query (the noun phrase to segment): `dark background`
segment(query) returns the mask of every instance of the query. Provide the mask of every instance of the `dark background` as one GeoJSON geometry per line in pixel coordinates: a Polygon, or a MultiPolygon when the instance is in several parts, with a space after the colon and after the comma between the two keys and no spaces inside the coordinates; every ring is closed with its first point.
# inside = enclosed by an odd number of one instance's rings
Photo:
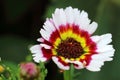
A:
{"type": "MultiPolygon", "coordinates": [[[[120,44],[120,0],[0,0],[0,57],[4,60],[11,61],[17,63],[21,62],[25,60],[26,55],[30,54],[29,47],[30,45],[35,44],[37,43],[36,39],[40,37],[39,31],[42,26],[43,25],[46,18],[50,18],[52,14],[56,8],[64,8],[68,6],[71,6],[75,8],[79,8],[80,10],[84,10],[89,13],[89,18],[93,21],[99,22],[98,23],[98,28],[95,34],[99,35],[107,33],[112,33],[113,37],[113,45],[116,50],[114,58],[115,59],[111,62],[105,62],[105,64],[100,72],[90,72],[86,70],[76,70],[76,74],[77,72],[81,72],[80,74],[82,75],[78,76],[75,77],[78,77],[74,80],[120,80],[120,75],[119,77],[120,69],[120,48],[119,50],[120,44]]],[[[59,80],[58,77],[62,75],[60,74],[56,74],[60,71],[58,71],[56,65],[51,61],[46,66],[48,69],[48,75],[46,79],[47,80],[59,80]]]]}

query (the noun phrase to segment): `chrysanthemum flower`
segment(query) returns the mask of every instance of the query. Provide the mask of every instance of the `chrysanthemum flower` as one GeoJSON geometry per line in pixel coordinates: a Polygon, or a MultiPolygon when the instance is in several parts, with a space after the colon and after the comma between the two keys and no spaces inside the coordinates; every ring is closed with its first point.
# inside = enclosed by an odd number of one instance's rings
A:
{"type": "Polygon", "coordinates": [[[37,62],[43,62],[48,60],[51,59],[56,63],[59,68],[65,70],[69,70],[71,64],[73,64],[76,69],[80,69],[85,68],[91,71],[99,71],[102,65],[104,65],[104,62],[107,61],[111,61],[114,54],[114,49],[112,45],[110,44],[112,40],[112,35],[109,33],[99,36],[98,35],[94,36],[91,35],[95,32],[95,31],[97,28],[97,24],[96,22],[92,22],[92,24],[89,18],[88,19],[88,14],[84,11],[80,11],[76,8],[68,7],[65,9],[59,9],[57,8],[52,16],[52,18],[46,20],[46,21],[43,26],[43,29],[40,30],[40,33],[42,37],[37,40],[41,43],[40,44],[32,46],[30,49],[33,54],[33,59],[37,62]]]}

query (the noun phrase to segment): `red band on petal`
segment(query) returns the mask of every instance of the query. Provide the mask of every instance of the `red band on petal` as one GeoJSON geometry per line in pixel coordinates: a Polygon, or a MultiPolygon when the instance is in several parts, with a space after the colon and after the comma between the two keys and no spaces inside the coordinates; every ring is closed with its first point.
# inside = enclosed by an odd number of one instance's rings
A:
{"type": "Polygon", "coordinates": [[[46,59],[47,57],[47,60],[51,59],[52,55],[52,53],[51,49],[45,49],[43,46],[42,49],[41,49],[43,53],[43,55],[46,59]]]}

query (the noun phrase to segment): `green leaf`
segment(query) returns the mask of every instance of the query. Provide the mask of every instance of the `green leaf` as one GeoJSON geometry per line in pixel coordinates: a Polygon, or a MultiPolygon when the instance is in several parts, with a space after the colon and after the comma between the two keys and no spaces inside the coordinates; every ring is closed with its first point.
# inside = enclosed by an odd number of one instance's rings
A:
{"type": "Polygon", "coordinates": [[[6,60],[16,62],[18,63],[25,60],[26,56],[29,55],[30,52],[28,47],[32,42],[33,44],[33,42],[25,38],[17,36],[9,35],[3,35],[5,36],[0,36],[0,56],[2,60],[6,60]]]}
{"type": "Polygon", "coordinates": [[[16,80],[19,73],[18,71],[18,67],[17,64],[13,63],[14,62],[2,61],[0,64],[4,66],[5,70],[1,75],[2,79],[7,80],[16,80]]]}
{"type": "Polygon", "coordinates": [[[48,72],[46,68],[45,67],[45,63],[41,62],[39,63],[40,73],[39,80],[45,80],[45,78],[48,72]]]}

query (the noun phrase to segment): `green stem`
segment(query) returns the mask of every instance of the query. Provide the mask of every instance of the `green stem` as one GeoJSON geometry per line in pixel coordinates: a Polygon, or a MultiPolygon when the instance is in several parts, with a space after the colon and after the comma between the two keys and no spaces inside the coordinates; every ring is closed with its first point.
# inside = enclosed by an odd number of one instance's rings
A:
{"type": "Polygon", "coordinates": [[[45,67],[45,63],[41,62],[40,61],[39,67],[40,65],[40,71],[39,80],[45,80],[45,78],[47,74],[47,69],[45,67]]]}
{"type": "Polygon", "coordinates": [[[64,70],[63,77],[64,75],[64,80],[73,80],[74,70],[74,68],[72,64],[71,63],[70,69],[65,71],[64,70]]]}

